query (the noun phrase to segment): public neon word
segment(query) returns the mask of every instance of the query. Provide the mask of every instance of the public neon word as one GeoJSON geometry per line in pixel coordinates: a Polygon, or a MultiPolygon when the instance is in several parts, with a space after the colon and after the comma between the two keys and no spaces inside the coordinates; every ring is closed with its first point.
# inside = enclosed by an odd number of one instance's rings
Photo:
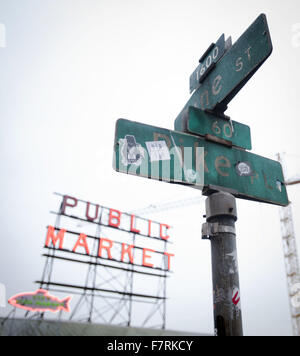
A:
{"type": "MultiPolygon", "coordinates": [[[[146,230],[144,224],[142,227],[141,219],[132,214],[128,214],[120,212],[119,210],[107,208],[102,207],[98,204],[91,204],[90,202],[86,202],[85,219],[90,222],[97,222],[110,227],[118,229],[122,229],[136,234],[140,234],[146,236],[159,238],[163,240],[168,240],[170,237],[168,231],[171,227],[167,224],[163,224],[155,223],[150,220],[143,220],[144,222],[146,221],[146,230]],[[101,212],[105,211],[107,214],[105,215],[107,220],[105,224],[103,221],[103,217],[101,216],[101,212]],[[155,236],[154,232],[154,225],[159,225],[158,232],[155,236]],[[102,218],[101,222],[98,220],[102,218]],[[90,208],[93,205],[93,209],[90,208]]],[[[69,210],[77,207],[79,201],[77,198],[69,196],[64,196],[62,203],[61,214],[69,216],[66,212],[67,208],[69,212],[69,210]]],[[[73,215],[70,217],[74,217],[73,215]]]]}
{"type": "Polygon", "coordinates": [[[56,297],[49,294],[47,290],[40,289],[35,292],[27,293],[22,293],[14,296],[9,299],[8,302],[10,304],[14,307],[22,309],[33,312],[44,312],[48,311],[54,313],[61,311],[70,312],[69,303],[72,297],[68,297],[62,300],[56,297]]]}
{"type": "MultiPolygon", "coordinates": [[[[64,250],[64,246],[65,236],[68,230],[60,229],[56,235],[55,230],[56,230],[53,226],[49,226],[48,228],[46,240],[45,245],[47,247],[52,247],[52,246],[61,250],[64,250]]],[[[99,238],[98,256],[96,257],[112,260],[116,260],[113,256],[112,250],[114,246],[115,242],[109,239],[103,238],[99,238]]],[[[77,253],[79,248],[81,248],[81,251],[84,250],[86,255],[90,255],[90,251],[87,239],[89,238],[86,234],[80,233],[75,243],[73,249],[69,252],[77,253]]],[[[118,262],[126,262],[126,257],[132,265],[134,263],[134,250],[137,246],[122,243],[121,248],[121,258],[118,262]]],[[[156,253],[156,251],[148,248],[142,248],[142,266],[152,268],[154,268],[154,264],[151,262],[152,254],[156,253]]],[[[163,255],[167,258],[167,267],[170,271],[171,257],[175,256],[164,251],[163,255]]]]}

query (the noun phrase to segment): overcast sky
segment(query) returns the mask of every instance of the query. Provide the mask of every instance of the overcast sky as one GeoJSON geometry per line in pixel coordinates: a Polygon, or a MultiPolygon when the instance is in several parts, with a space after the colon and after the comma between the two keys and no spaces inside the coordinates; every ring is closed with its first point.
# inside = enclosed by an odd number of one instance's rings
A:
{"type": "MultiPolygon", "coordinates": [[[[0,146],[2,171],[0,188],[1,200],[0,210],[1,218],[0,283],[6,284],[8,297],[20,292],[35,290],[34,281],[41,277],[44,261],[41,256],[47,225],[54,224],[54,216],[48,213],[50,209],[58,209],[58,199],[51,193],[58,192],[124,211],[131,211],[161,202],[201,196],[201,192],[186,188],[117,173],[111,169],[115,123],[119,117],[173,130],[174,120],[189,98],[189,77],[196,67],[203,52],[224,33],[235,42],[262,11],[267,15],[274,48],[273,54],[230,104],[227,113],[232,119],[251,126],[253,153],[274,159],[277,152],[286,152],[287,178],[300,175],[299,133],[300,29],[300,3],[296,0],[217,0],[212,2],[193,0],[0,0],[0,146]]],[[[246,335],[292,335],[282,247],[278,206],[238,200],[237,232],[239,268],[244,331],[246,335]]],[[[210,250],[209,241],[201,241],[201,226],[205,210],[204,197],[200,204],[154,214],[148,217],[172,225],[172,250],[175,254],[172,277],[168,282],[168,303],[167,328],[213,334],[212,291],[210,250]]],[[[293,205],[294,223],[299,248],[300,244],[300,185],[287,189],[293,205]]],[[[12,308],[0,309],[0,315],[6,315],[12,308]]]]}

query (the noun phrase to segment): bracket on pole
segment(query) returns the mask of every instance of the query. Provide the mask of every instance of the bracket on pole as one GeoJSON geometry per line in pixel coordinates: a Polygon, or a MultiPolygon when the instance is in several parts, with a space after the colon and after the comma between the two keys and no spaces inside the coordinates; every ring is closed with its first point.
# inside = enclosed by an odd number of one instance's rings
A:
{"type": "Polygon", "coordinates": [[[209,238],[211,237],[219,235],[219,233],[229,233],[235,235],[236,235],[236,231],[235,227],[223,225],[221,225],[218,223],[204,223],[202,226],[202,239],[207,240],[211,239],[209,238]]]}

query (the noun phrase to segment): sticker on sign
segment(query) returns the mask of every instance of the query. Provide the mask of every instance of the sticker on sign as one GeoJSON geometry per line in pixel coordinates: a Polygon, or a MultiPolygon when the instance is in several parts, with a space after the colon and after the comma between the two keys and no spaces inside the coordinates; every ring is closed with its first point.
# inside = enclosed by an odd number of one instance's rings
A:
{"type": "Polygon", "coordinates": [[[197,137],[189,135],[126,120],[118,119],[116,126],[116,130],[114,154],[114,169],[119,172],[166,182],[190,185],[202,190],[204,182],[204,149],[201,145],[197,145],[197,137]],[[127,143],[130,137],[130,144],[127,143]]]}
{"type": "Polygon", "coordinates": [[[280,163],[234,147],[228,147],[214,142],[208,141],[203,137],[178,132],[121,119],[117,121],[114,152],[114,169],[119,172],[162,181],[187,185],[193,188],[203,190],[203,194],[207,195],[214,191],[228,191],[236,197],[278,205],[286,206],[289,202],[283,176],[282,168],[280,163]],[[125,150],[124,143],[130,137],[131,144],[125,150]]]}
{"type": "Polygon", "coordinates": [[[171,159],[170,155],[169,150],[165,141],[153,141],[151,142],[146,142],[146,146],[149,153],[150,159],[151,162],[162,161],[171,159]]]}

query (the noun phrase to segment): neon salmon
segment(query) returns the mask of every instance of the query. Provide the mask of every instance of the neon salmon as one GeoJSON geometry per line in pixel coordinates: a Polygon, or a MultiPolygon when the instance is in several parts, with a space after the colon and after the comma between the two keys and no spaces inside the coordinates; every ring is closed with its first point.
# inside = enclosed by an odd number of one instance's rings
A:
{"type": "Polygon", "coordinates": [[[69,303],[72,297],[68,297],[62,300],[54,296],[50,295],[47,290],[40,289],[35,292],[27,293],[22,293],[12,297],[8,301],[13,307],[20,308],[28,311],[37,312],[42,312],[49,311],[55,313],[61,311],[70,312],[69,303]]]}

